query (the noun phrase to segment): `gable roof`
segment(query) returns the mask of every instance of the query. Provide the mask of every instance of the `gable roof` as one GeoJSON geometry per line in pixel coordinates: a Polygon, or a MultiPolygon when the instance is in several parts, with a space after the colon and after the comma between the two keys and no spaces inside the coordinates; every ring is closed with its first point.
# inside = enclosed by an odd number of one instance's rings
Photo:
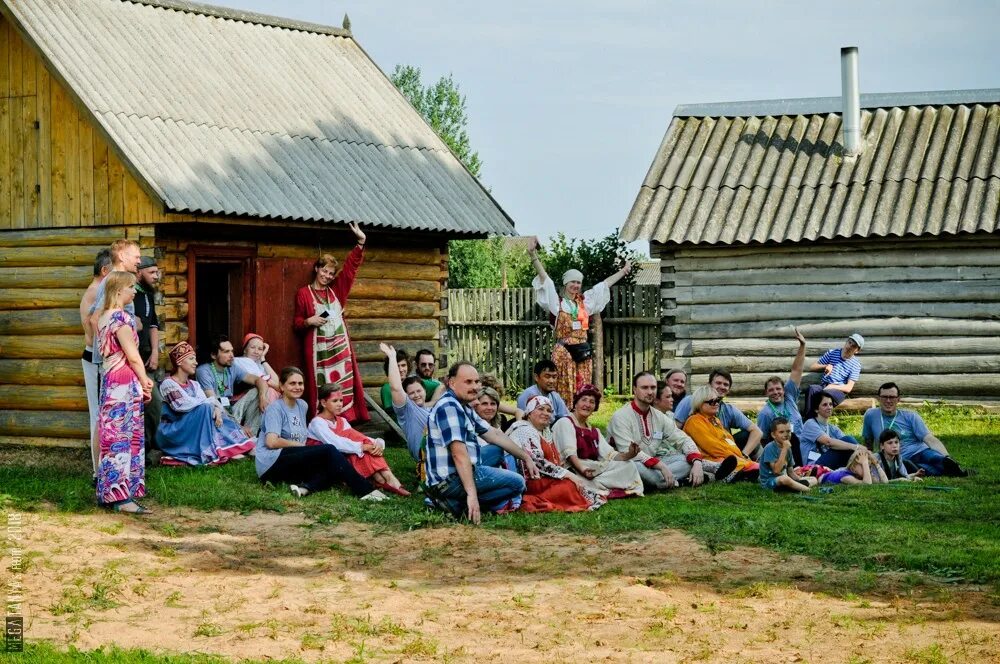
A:
{"type": "Polygon", "coordinates": [[[863,151],[857,158],[844,158],[839,97],[678,106],[621,233],[624,240],[646,239],[666,244],[738,244],[811,241],[819,239],[938,235],[1000,230],[1000,89],[861,96],[863,151]]]}
{"type": "Polygon", "coordinates": [[[297,220],[357,221],[374,226],[465,234],[512,233],[513,222],[371,60],[348,31],[174,0],[0,0],[0,6],[119,150],[127,164],[170,211],[297,220]]]}

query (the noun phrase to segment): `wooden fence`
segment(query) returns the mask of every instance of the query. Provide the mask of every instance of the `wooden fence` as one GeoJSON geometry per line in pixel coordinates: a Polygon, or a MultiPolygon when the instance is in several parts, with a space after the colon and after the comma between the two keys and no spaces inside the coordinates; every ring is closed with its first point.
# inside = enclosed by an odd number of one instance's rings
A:
{"type": "MultiPolygon", "coordinates": [[[[532,384],[531,368],[538,359],[550,357],[554,340],[547,313],[536,305],[532,288],[511,289],[453,289],[448,291],[448,317],[447,344],[449,361],[461,359],[472,361],[482,372],[494,374],[503,382],[508,392],[532,384]]],[[[630,394],[632,374],[642,369],[658,370],[661,346],[660,333],[660,286],[627,286],[613,288],[611,301],[602,314],[604,336],[604,384],[618,394],[630,394]]]]}

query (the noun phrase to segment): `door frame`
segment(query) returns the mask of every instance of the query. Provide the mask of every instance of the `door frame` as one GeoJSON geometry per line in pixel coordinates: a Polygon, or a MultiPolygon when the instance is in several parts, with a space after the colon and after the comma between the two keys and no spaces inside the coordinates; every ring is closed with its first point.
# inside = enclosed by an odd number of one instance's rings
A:
{"type": "Polygon", "coordinates": [[[257,246],[243,246],[237,247],[212,244],[190,244],[187,248],[187,276],[188,310],[187,314],[188,336],[189,340],[197,340],[196,305],[197,284],[196,279],[196,265],[199,260],[203,263],[241,264],[244,276],[241,295],[242,301],[242,322],[244,330],[252,330],[255,319],[255,303],[253,298],[255,274],[255,261],[257,257],[257,246]]]}

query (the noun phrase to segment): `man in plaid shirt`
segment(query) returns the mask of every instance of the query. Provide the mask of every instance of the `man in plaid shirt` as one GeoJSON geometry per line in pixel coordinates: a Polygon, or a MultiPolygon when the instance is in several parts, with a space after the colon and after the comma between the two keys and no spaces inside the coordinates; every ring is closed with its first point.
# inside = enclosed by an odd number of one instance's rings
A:
{"type": "Polygon", "coordinates": [[[469,362],[458,362],[449,369],[447,383],[449,387],[430,412],[426,452],[427,494],[432,500],[458,517],[464,514],[475,524],[479,524],[481,510],[500,512],[508,508],[512,500],[525,491],[525,479],[517,473],[480,464],[480,446],[478,437],[503,449],[518,459],[528,480],[538,478],[538,471],[529,455],[502,432],[491,426],[476,413],[469,404],[478,394],[481,384],[477,369],[469,362]]]}

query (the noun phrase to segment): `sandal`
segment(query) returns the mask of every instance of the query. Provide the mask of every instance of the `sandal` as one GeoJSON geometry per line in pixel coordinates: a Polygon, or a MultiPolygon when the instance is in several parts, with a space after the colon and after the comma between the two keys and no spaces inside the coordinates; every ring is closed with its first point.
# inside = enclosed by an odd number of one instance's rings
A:
{"type": "Polygon", "coordinates": [[[109,505],[113,512],[128,514],[143,515],[151,514],[152,512],[133,500],[127,500],[109,505]]]}

